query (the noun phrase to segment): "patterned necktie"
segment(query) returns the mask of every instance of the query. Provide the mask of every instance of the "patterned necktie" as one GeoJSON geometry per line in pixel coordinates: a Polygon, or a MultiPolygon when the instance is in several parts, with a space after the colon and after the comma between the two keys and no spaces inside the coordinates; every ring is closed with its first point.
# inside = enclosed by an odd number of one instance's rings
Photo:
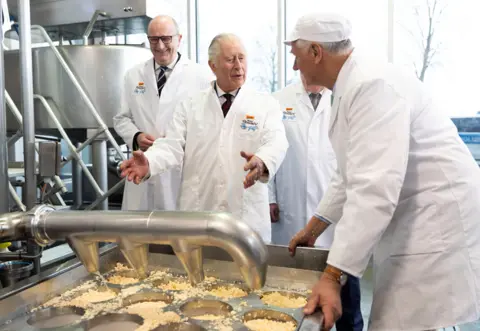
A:
{"type": "Polygon", "coordinates": [[[309,96],[314,109],[315,110],[316,110],[320,101],[322,95],[319,93],[310,93],[310,95],[309,96]]]}
{"type": "Polygon", "coordinates": [[[159,71],[159,74],[157,80],[157,86],[158,94],[159,98],[161,96],[161,92],[167,80],[166,75],[166,71],[168,68],[169,67],[161,66],[158,71],[159,71]]]}
{"type": "Polygon", "coordinates": [[[222,110],[225,118],[233,102],[232,100],[233,96],[233,95],[227,93],[222,96],[227,100],[222,104],[222,110]]]}

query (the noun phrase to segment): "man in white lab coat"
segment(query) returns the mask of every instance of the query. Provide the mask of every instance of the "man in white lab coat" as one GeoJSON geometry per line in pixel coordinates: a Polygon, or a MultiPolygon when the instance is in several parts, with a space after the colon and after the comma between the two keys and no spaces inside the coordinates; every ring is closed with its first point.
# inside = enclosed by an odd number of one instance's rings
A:
{"type": "Polygon", "coordinates": [[[171,168],[183,165],[183,175],[179,200],[179,209],[187,211],[226,211],[241,219],[261,236],[266,243],[271,242],[271,231],[268,196],[268,181],[276,172],[284,158],[288,146],[279,103],[270,95],[257,92],[244,85],[247,73],[247,55],[239,38],[230,34],[221,34],[214,38],[209,48],[209,64],[216,77],[216,81],[207,89],[181,103],[176,109],[165,138],[159,138],[147,152],[136,151],[131,159],[122,164],[122,176],[127,176],[129,181],[139,182],[149,174],[151,177],[147,182],[171,168]]]}
{"type": "MultiPolygon", "coordinates": [[[[283,113],[283,121],[290,146],[283,162],[274,178],[269,183],[270,205],[272,224],[272,243],[279,245],[288,245],[292,237],[305,226],[325,192],[336,167],[335,155],[331,146],[328,135],[328,127],[330,115],[331,92],[321,86],[307,86],[302,75],[301,81],[292,84],[274,93],[273,96],[280,102],[283,113]]],[[[332,242],[334,227],[329,227],[317,240],[314,245],[329,248],[332,242]]]]}
{"type": "Polygon", "coordinates": [[[295,57],[294,69],[302,71],[308,84],[321,84],[331,89],[334,95],[329,133],[337,161],[337,171],[314,216],[303,230],[292,239],[290,249],[315,238],[331,223],[337,224],[325,271],[313,289],[304,313],[311,313],[318,305],[325,315],[325,328],[330,329],[341,314],[340,289],[350,275],[361,278],[373,253],[374,263],[374,277],[373,300],[369,324],[369,331],[432,330],[478,320],[480,315],[480,170],[449,118],[445,116],[418,79],[389,64],[363,57],[353,48],[350,40],[351,26],[348,20],[338,15],[313,13],[300,18],[286,41],[295,57]]]}
{"type": "MultiPolygon", "coordinates": [[[[331,91],[319,85],[307,85],[304,76],[300,75],[301,81],[290,85],[272,95],[280,102],[283,112],[283,120],[288,141],[290,146],[283,162],[275,176],[269,183],[270,205],[270,210],[272,222],[272,243],[279,245],[288,245],[293,236],[305,227],[309,218],[315,211],[329,184],[330,180],[336,169],[336,159],[328,135],[328,130],[331,108],[331,91]]],[[[359,279],[351,276],[341,292],[343,315],[336,323],[336,331],[363,331],[363,319],[360,305],[361,301],[360,284],[359,279]]],[[[319,246],[327,249],[331,246],[333,239],[334,226],[330,226],[315,240],[305,243],[309,246],[319,246]]]]}
{"type": "MultiPolygon", "coordinates": [[[[152,145],[154,140],[165,135],[167,124],[171,119],[175,106],[188,96],[207,88],[214,77],[206,66],[201,66],[188,59],[185,54],[181,54],[177,51],[182,38],[176,22],[172,17],[162,15],[153,19],[148,26],[148,37],[153,58],[130,69],[125,76],[122,109],[114,118],[114,127],[117,132],[131,149],[145,151],[152,145]]],[[[122,206],[122,210],[175,210],[181,176],[181,168],[178,166],[148,182],[137,185],[127,182],[125,186],[122,206]]]]}

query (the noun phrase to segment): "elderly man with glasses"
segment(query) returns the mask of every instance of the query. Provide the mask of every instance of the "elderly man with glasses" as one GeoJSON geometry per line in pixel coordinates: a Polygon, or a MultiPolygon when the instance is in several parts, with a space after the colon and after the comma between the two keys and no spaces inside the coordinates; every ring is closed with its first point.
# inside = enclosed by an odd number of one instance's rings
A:
{"type": "MultiPolygon", "coordinates": [[[[178,51],[182,38],[177,22],[171,17],[162,15],[154,18],[148,26],[148,38],[153,57],[146,62],[138,64],[128,71],[125,77],[122,108],[114,118],[114,127],[117,132],[131,149],[145,151],[152,145],[154,140],[165,136],[166,126],[171,119],[175,106],[187,97],[210,86],[213,76],[209,69],[191,61],[183,54],[178,51]]],[[[152,180],[147,183],[136,185],[130,182],[126,183],[122,206],[122,210],[175,210],[181,175],[181,167],[175,167],[152,180]]]]}

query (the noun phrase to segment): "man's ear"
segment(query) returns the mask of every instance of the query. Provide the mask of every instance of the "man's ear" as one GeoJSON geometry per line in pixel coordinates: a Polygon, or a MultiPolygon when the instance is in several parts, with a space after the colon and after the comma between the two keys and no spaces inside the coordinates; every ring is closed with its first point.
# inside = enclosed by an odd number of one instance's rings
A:
{"type": "Polygon", "coordinates": [[[211,69],[214,74],[216,70],[216,68],[215,63],[212,61],[210,60],[209,59],[208,64],[211,69]]]}
{"type": "Polygon", "coordinates": [[[312,43],[311,47],[311,51],[315,59],[315,63],[321,62],[320,61],[323,57],[323,50],[319,44],[313,43],[312,43]]]}

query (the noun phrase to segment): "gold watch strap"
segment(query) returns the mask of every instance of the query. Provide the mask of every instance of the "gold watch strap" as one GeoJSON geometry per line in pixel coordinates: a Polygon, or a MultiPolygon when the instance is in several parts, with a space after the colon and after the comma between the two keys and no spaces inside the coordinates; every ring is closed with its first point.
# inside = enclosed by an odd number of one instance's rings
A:
{"type": "Polygon", "coordinates": [[[340,279],[343,273],[340,269],[334,267],[329,265],[326,265],[328,266],[324,269],[324,273],[328,274],[328,275],[333,277],[340,285],[341,281],[340,279]]]}

